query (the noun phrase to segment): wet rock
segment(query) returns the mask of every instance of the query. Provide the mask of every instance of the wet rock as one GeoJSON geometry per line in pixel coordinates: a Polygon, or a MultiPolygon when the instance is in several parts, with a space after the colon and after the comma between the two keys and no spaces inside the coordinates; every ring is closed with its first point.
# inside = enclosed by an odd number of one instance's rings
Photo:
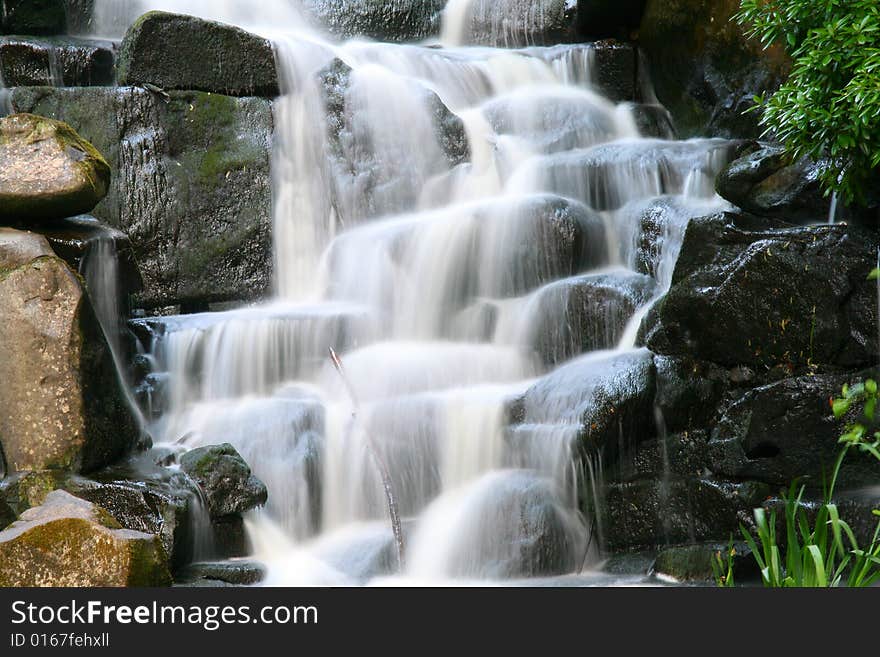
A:
{"type": "Polygon", "coordinates": [[[614,37],[621,38],[629,38],[633,31],[637,30],[641,22],[647,0],[577,0],[577,28],[580,35],[590,39],[614,37]]]}
{"type": "Polygon", "coordinates": [[[628,322],[638,309],[652,297],[655,287],[654,281],[646,276],[621,271],[607,274],[590,274],[561,280],[546,287],[537,293],[534,326],[530,328],[528,342],[548,365],[558,364],[583,353],[597,350],[614,348],[620,340],[628,322]]]}
{"type": "Polygon", "coordinates": [[[629,482],[645,480],[668,480],[672,477],[681,478],[700,478],[711,473],[708,443],[709,439],[708,431],[699,429],[670,434],[668,431],[658,431],[658,437],[635,446],[632,450],[622,455],[619,464],[609,470],[609,479],[616,482],[629,482]]]}
{"type": "Polygon", "coordinates": [[[19,88],[13,91],[12,100],[15,107],[66,120],[106,154],[114,174],[107,198],[93,210],[95,218],[129,235],[144,282],[144,291],[136,298],[141,307],[154,308],[178,304],[207,303],[260,298],[268,292],[272,277],[271,232],[271,189],[269,167],[269,148],[272,132],[272,114],[269,102],[258,98],[234,98],[197,92],[170,92],[170,103],[144,89],[127,87],[76,89],[19,88]]]}
{"type": "Polygon", "coordinates": [[[637,49],[631,43],[623,43],[613,40],[606,40],[594,43],[595,86],[600,89],[603,95],[615,102],[640,102],[642,99],[639,68],[639,57],[637,49]]]}
{"type": "Polygon", "coordinates": [[[538,177],[547,189],[563,196],[580,200],[596,210],[616,210],[630,202],[670,194],[681,194],[687,182],[698,174],[712,181],[735,147],[735,143],[719,140],[694,140],[682,142],[672,142],[656,140],[626,140],[600,145],[587,149],[554,154],[536,160],[529,171],[538,177]]]}
{"type": "Polygon", "coordinates": [[[657,305],[655,317],[649,319],[647,343],[654,352],[669,355],[684,355],[729,367],[744,366],[763,372],[779,367],[784,375],[804,368],[809,364],[856,368],[871,365],[878,351],[876,285],[866,278],[876,264],[877,240],[873,234],[842,225],[775,229],[772,224],[744,216],[724,213],[689,224],[668,295],[657,305]]]}
{"type": "Polygon", "coordinates": [[[621,436],[629,444],[635,445],[656,436],[656,426],[653,409],[655,386],[655,373],[652,354],[645,349],[631,352],[610,355],[603,353],[584,356],[565,365],[539,380],[510,408],[509,415],[517,420],[519,426],[513,426],[510,438],[516,449],[540,449],[542,442],[552,438],[568,427],[562,436],[576,439],[580,449],[587,456],[601,451],[609,463],[628,446],[621,444],[621,436]]]}
{"type": "Polygon", "coordinates": [[[224,444],[215,446],[199,447],[184,454],[180,461],[182,469],[194,479],[203,490],[211,517],[215,519],[242,513],[265,504],[268,496],[266,486],[251,474],[250,468],[231,444],[224,444]]]}
{"type": "Polygon", "coordinates": [[[606,490],[603,526],[606,548],[610,551],[650,548],[656,546],[710,540],[725,542],[732,535],[738,535],[740,523],[750,523],[753,508],[760,505],[770,492],[769,487],[747,482],[735,483],[702,479],[649,480],[610,484],[606,490]]]}
{"type": "Polygon", "coordinates": [[[682,136],[708,135],[757,138],[761,132],[757,113],[742,114],[753,105],[753,95],[775,89],[787,75],[791,63],[777,46],[764,51],[758,39],[750,40],[744,35],[748,28],[740,26],[730,17],[741,8],[739,0],[648,0],[639,32],[640,45],[646,54],[657,97],[672,113],[682,136]]]}
{"type": "Polygon", "coordinates": [[[240,558],[250,556],[252,549],[241,515],[234,515],[221,518],[212,522],[212,539],[214,552],[221,558],[240,558]]]}
{"type": "Polygon", "coordinates": [[[59,487],[65,478],[65,474],[54,471],[41,471],[39,472],[21,472],[13,473],[0,481],[0,496],[17,517],[30,508],[41,505],[48,494],[59,487]]]}
{"type": "Polygon", "coordinates": [[[447,0],[304,0],[303,6],[316,22],[337,38],[346,39],[357,37],[366,37],[378,40],[395,42],[418,41],[439,34],[442,12],[447,0]]]}
{"type": "Polygon", "coordinates": [[[633,115],[640,133],[643,137],[673,140],[679,137],[672,116],[666,108],[659,104],[635,104],[632,109],[633,115]]]}
{"type": "Polygon", "coordinates": [[[191,564],[175,577],[175,585],[182,585],[203,586],[218,583],[227,584],[233,586],[248,586],[260,583],[266,576],[265,566],[257,562],[243,561],[234,561],[204,562],[191,564]]]}
{"type": "Polygon", "coordinates": [[[731,385],[737,385],[725,369],[708,362],[695,360],[687,357],[671,357],[656,355],[654,361],[657,373],[657,389],[655,402],[665,427],[670,432],[686,431],[693,428],[710,426],[720,402],[731,385]]]}
{"type": "Polygon", "coordinates": [[[153,11],[142,16],[130,27],[121,45],[117,64],[119,84],[124,86],[150,84],[165,90],[195,90],[235,96],[257,96],[276,97],[279,93],[274,51],[270,41],[232,26],[188,16],[153,11]]]}
{"type": "Polygon", "coordinates": [[[0,34],[16,34],[47,35],[64,34],[67,27],[67,20],[65,0],[3,0],[3,10],[0,14],[0,34]]]}
{"type": "Polygon", "coordinates": [[[8,471],[58,469],[85,472],[99,468],[124,455],[140,439],[140,429],[125,397],[108,344],[79,279],[66,263],[52,254],[44,238],[28,233],[6,229],[0,242],[0,314],[4,319],[0,326],[0,409],[0,432],[8,471]]]}
{"type": "Polygon", "coordinates": [[[92,23],[94,11],[95,0],[65,0],[67,12],[68,34],[89,34],[92,23]]]}
{"type": "Polygon", "coordinates": [[[720,556],[726,572],[729,552],[733,550],[732,566],[735,582],[760,579],[760,570],[755,559],[747,545],[743,541],[734,542],[732,549],[729,543],[705,543],[672,547],[661,550],[658,554],[652,568],[655,573],[669,576],[680,582],[714,582],[713,560],[716,556],[720,556]]]}
{"type": "MultiPolygon", "coordinates": [[[[468,161],[470,148],[464,124],[458,116],[449,110],[436,93],[414,80],[404,83],[405,89],[400,90],[400,102],[405,108],[411,103],[428,110],[434,141],[418,145],[424,152],[414,154],[403,152],[406,147],[394,148],[387,154],[383,148],[396,146],[388,136],[374,134],[373,125],[363,120],[362,114],[365,110],[362,95],[369,92],[370,79],[363,81],[364,88],[350,67],[337,58],[317,74],[326,110],[327,139],[333,165],[337,199],[335,208],[344,220],[358,220],[368,217],[401,212],[415,205],[427,181],[420,177],[425,174],[434,175],[468,161]],[[433,155],[431,162],[425,162],[426,153],[433,155]]],[[[404,119],[402,115],[393,115],[388,120],[404,119]]]]}
{"type": "Polygon", "coordinates": [[[55,253],[77,271],[82,272],[90,254],[104,241],[111,241],[116,254],[120,286],[126,294],[132,294],[143,289],[143,284],[134,253],[134,249],[127,235],[118,230],[103,224],[90,215],[81,215],[52,222],[35,230],[46,238],[55,253]]]}
{"type": "MultiPolygon", "coordinates": [[[[722,409],[719,420],[712,429],[711,440],[708,445],[712,471],[727,477],[759,480],[785,487],[795,478],[806,477],[804,482],[815,490],[822,490],[823,476],[829,477],[841,448],[838,440],[843,431],[843,422],[834,418],[829,401],[839,395],[844,384],[876,377],[876,373],[866,372],[861,374],[821,375],[790,378],[751,390],[722,409]]],[[[880,478],[880,464],[874,459],[854,454],[845,461],[838,480],[841,487],[876,485],[880,478]]]]}
{"type": "Polygon", "coordinates": [[[5,501],[1,496],[0,498],[0,530],[4,529],[18,518],[17,514],[14,511],[5,501]]]}
{"type": "Polygon", "coordinates": [[[49,494],[43,504],[23,513],[20,519],[0,533],[0,585],[9,587],[34,586],[168,586],[171,582],[166,556],[158,538],[152,535],[121,528],[105,510],[60,490],[49,494]]]}
{"type": "Polygon", "coordinates": [[[781,219],[787,222],[801,224],[820,223],[828,220],[831,200],[823,194],[819,178],[822,170],[822,165],[805,158],[792,162],[780,146],[765,145],[729,164],[716,179],[717,190],[720,195],[735,205],[753,214],[781,219]]]}
{"type": "Polygon", "coordinates": [[[112,47],[108,42],[74,38],[37,39],[17,37],[0,37],[0,72],[7,87],[26,86],[91,86],[112,85],[115,80],[115,56],[112,47]]]}
{"type": "Polygon", "coordinates": [[[577,3],[567,0],[474,0],[468,10],[465,21],[463,39],[464,43],[504,47],[541,46],[577,41],[576,24],[577,3]]]}
{"type": "Polygon", "coordinates": [[[98,151],[65,123],[29,114],[16,114],[0,120],[0,160],[5,164],[0,171],[0,222],[21,221],[40,222],[89,212],[107,193],[110,182],[110,167],[98,151]]]}

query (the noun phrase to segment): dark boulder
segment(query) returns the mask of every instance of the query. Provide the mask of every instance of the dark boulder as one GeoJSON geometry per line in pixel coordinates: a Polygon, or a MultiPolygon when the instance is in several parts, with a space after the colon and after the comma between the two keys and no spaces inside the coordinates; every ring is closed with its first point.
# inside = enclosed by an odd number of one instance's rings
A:
{"type": "Polygon", "coordinates": [[[865,367],[874,362],[878,351],[876,285],[866,279],[876,264],[878,241],[874,234],[844,225],[773,229],[770,222],[741,215],[724,213],[689,223],[674,274],[672,288],[646,320],[648,346],[658,354],[687,356],[731,367],[745,366],[762,373],[777,367],[783,374],[805,369],[808,365],[834,365],[847,368],[865,367]]]}
{"type": "Polygon", "coordinates": [[[535,300],[536,306],[530,310],[537,319],[527,335],[528,344],[536,350],[546,364],[554,365],[586,352],[614,348],[620,340],[629,321],[638,309],[653,296],[656,284],[649,277],[625,271],[603,274],[588,274],[552,283],[539,291],[535,300]]]}
{"type": "Polygon", "coordinates": [[[199,484],[205,495],[211,517],[217,519],[239,514],[265,504],[268,496],[266,486],[258,479],[252,475],[250,468],[231,444],[195,448],[183,455],[180,460],[181,468],[199,484]]]}
{"type": "Polygon", "coordinates": [[[0,37],[0,75],[7,87],[26,86],[98,86],[115,84],[115,58],[113,50],[106,42],[72,38],[36,39],[25,37],[0,37]]]}
{"type": "Polygon", "coordinates": [[[764,145],[734,161],[716,177],[717,193],[735,205],[753,214],[781,219],[790,223],[804,224],[825,222],[829,218],[831,202],[823,193],[820,181],[822,165],[805,158],[792,162],[781,146],[764,145]]]}
{"type": "Polygon", "coordinates": [[[580,35],[590,39],[614,37],[628,39],[639,27],[645,10],[646,0],[577,0],[577,28],[580,35]]]}
{"type": "MultiPolygon", "coordinates": [[[[812,375],[790,378],[751,390],[722,409],[718,420],[712,430],[708,448],[713,472],[731,478],[745,478],[764,481],[777,486],[785,486],[799,476],[814,490],[822,491],[823,477],[830,477],[836,459],[841,450],[839,439],[845,424],[833,416],[830,400],[840,395],[843,386],[873,376],[877,373],[867,372],[862,374],[812,375]]],[[[880,479],[880,463],[868,456],[853,453],[845,461],[839,477],[839,487],[876,485],[880,479]]]]}
{"type": "Polygon", "coordinates": [[[620,42],[615,40],[604,40],[593,44],[595,69],[593,82],[602,95],[615,102],[642,102],[640,62],[638,51],[631,43],[620,42]]]}
{"type": "Polygon", "coordinates": [[[171,92],[167,104],[161,96],[137,87],[72,89],[20,88],[13,90],[12,100],[15,107],[68,121],[105,154],[114,173],[108,195],[92,212],[99,220],[128,234],[145,284],[136,301],[143,307],[152,308],[183,304],[203,304],[261,298],[267,294],[272,280],[271,228],[271,193],[269,153],[273,124],[270,102],[257,98],[238,98],[198,92],[171,92]]]}
{"type": "Polygon", "coordinates": [[[110,184],[111,170],[107,162],[95,148],[66,123],[31,114],[16,114],[0,120],[0,159],[3,163],[0,173],[0,223],[21,222],[38,223],[88,212],[106,195],[110,184]]]}
{"type": "Polygon", "coordinates": [[[195,90],[235,96],[259,96],[274,97],[279,94],[275,57],[271,42],[235,27],[189,16],[153,11],[139,18],[129,29],[120,49],[117,66],[119,85],[151,84],[166,90],[195,90]]]}
{"type": "Polygon", "coordinates": [[[760,581],[760,569],[751,551],[743,541],[737,541],[731,546],[730,542],[708,542],[664,548],[658,554],[652,566],[653,573],[671,577],[679,582],[700,582],[707,583],[714,580],[715,574],[713,567],[714,560],[720,557],[725,571],[730,557],[735,583],[760,581]]]}
{"type": "Polygon", "coordinates": [[[509,430],[509,438],[515,449],[533,449],[549,438],[559,436],[561,432],[576,444],[584,454],[591,455],[601,450],[610,463],[628,446],[621,444],[621,438],[633,445],[653,438],[656,434],[653,401],[655,393],[655,373],[652,354],[645,349],[617,354],[600,353],[583,356],[561,367],[537,381],[523,396],[511,403],[508,414],[514,423],[509,430]]]}
{"type": "Polygon", "coordinates": [[[347,39],[357,37],[366,37],[378,40],[397,42],[418,41],[439,34],[442,11],[447,0],[305,0],[303,4],[306,12],[312,16],[315,22],[340,39],[347,39]]]}
{"type": "Polygon", "coordinates": [[[606,548],[611,551],[642,549],[678,543],[689,543],[699,541],[727,541],[731,535],[737,535],[741,524],[750,522],[753,508],[760,506],[769,492],[768,487],[748,482],[740,483],[717,481],[708,478],[665,480],[661,478],[610,484],[606,490],[604,501],[603,529],[606,548]]]}
{"type": "Polygon", "coordinates": [[[657,374],[656,408],[661,415],[666,430],[672,432],[686,431],[695,428],[710,426],[717,408],[724,395],[735,383],[732,379],[743,372],[733,373],[713,363],[695,360],[686,356],[680,357],[672,357],[656,355],[654,360],[657,374]]]}
{"type": "Polygon", "coordinates": [[[3,0],[0,16],[0,34],[56,35],[65,33],[67,26],[66,0],[3,0]]]}
{"type": "Polygon", "coordinates": [[[639,33],[640,46],[645,53],[658,98],[672,113],[682,136],[720,136],[757,138],[761,132],[756,113],[742,114],[752,106],[754,95],[775,89],[789,72],[790,62],[778,46],[764,50],[759,40],[746,38],[747,28],[739,26],[731,17],[740,7],[740,0],[648,0],[639,33]]]}

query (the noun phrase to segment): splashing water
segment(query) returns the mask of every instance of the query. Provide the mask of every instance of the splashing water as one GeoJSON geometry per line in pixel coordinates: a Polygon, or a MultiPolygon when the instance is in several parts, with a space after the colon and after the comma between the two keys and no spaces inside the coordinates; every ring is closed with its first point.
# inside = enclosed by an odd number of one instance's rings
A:
{"type": "Polygon", "coordinates": [[[492,3],[453,0],[446,7],[442,48],[358,41],[335,43],[308,29],[290,1],[268,2],[255,25],[247,2],[98,1],[97,31],[116,34],[145,8],[177,10],[235,23],[270,36],[276,45],[283,95],[275,104],[276,136],[273,155],[276,298],[269,304],[226,312],[142,320],[154,333],[151,355],[170,381],[166,410],[152,429],[161,440],[188,446],[232,442],[269,487],[269,505],[247,521],[257,555],[268,563],[271,584],[353,584],[390,576],[398,583],[502,579],[576,572],[601,543],[601,526],[583,519],[601,505],[601,455],[582,459],[579,447],[584,407],[599,390],[629,384],[648,352],[633,349],[639,320],[652,300],[668,288],[687,221],[725,207],[709,184],[730,153],[724,140],[669,141],[640,138],[631,104],[615,105],[595,87],[595,48],[589,44],[520,49],[462,48],[468,16],[492,3]],[[408,555],[403,574],[395,573],[394,546],[381,478],[365,446],[370,441],[387,467],[399,503],[408,555]],[[359,407],[355,419],[347,388],[327,358],[328,347],[340,353],[359,407]],[[510,414],[519,399],[523,417],[510,414]]]}

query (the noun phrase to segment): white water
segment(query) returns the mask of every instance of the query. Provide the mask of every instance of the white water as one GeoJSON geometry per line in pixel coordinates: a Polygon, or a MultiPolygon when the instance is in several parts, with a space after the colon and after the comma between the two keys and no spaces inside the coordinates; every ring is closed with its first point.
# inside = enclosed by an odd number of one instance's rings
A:
{"type": "MultiPolygon", "coordinates": [[[[333,44],[306,30],[288,1],[260,3],[260,15],[253,17],[250,2],[99,1],[99,30],[111,35],[146,7],[186,11],[243,25],[275,39],[285,95],[276,104],[276,144],[273,155],[277,297],[270,304],[228,312],[163,319],[152,350],[158,368],[170,374],[168,409],[152,429],[163,441],[188,446],[231,441],[270,488],[268,507],[247,521],[258,557],[269,563],[271,584],[359,584],[392,574],[392,582],[481,581],[579,569],[589,541],[595,552],[602,539],[599,525],[591,542],[585,515],[601,503],[601,458],[575,459],[583,412],[594,389],[627,374],[643,353],[631,350],[645,302],[668,287],[687,219],[723,207],[708,184],[725,160],[724,141],[667,142],[640,138],[629,105],[613,105],[591,86],[594,52],[586,45],[520,50],[396,45],[359,41],[333,44]],[[571,296],[587,272],[603,277],[604,290],[624,289],[616,306],[597,305],[590,341],[601,354],[581,356],[545,378],[551,368],[537,354],[542,319],[568,323],[571,296]],[[326,110],[316,75],[336,58],[352,68],[342,120],[344,139],[335,146],[326,134],[326,110]],[[382,481],[366,447],[370,441],[389,471],[404,520],[407,554],[403,573],[397,573],[382,481]],[[434,121],[434,94],[462,120],[471,155],[464,163],[449,157],[434,121]],[[642,219],[659,195],[673,207],[658,221],[652,250],[640,249],[642,219]],[[657,281],[653,292],[635,302],[627,286],[634,268],[647,269],[657,281]],[[527,397],[522,425],[508,427],[508,408],[538,381],[542,392],[527,397]],[[341,354],[349,389],[327,358],[328,347],[341,354]]],[[[456,44],[468,7],[454,1],[446,11],[445,44],[456,44]]]]}

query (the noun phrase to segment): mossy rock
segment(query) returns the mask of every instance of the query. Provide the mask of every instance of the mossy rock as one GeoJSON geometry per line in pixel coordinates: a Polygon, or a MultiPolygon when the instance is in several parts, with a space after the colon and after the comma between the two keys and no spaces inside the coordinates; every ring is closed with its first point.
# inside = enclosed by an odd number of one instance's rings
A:
{"type": "Polygon", "coordinates": [[[62,491],[54,491],[47,496],[43,504],[24,512],[19,520],[0,533],[0,586],[10,587],[59,586],[89,587],[108,586],[169,586],[171,581],[166,554],[157,536],[124,529],[102,508],[62,491]]]}
{"type": "Polygon", "coordinates": [[[121,46],[118,61],[118,80],[120,85],[152,84],[167,90],[197,90],[235,96],[259,96],[274,97],[279,94],[278,78],[273,47],[268,40],[235,27],[190,16],[153,11],[139,18],[129,29],[121,46]]]}
{"type": "Polygon", "coordinates": [[[214,520],[242,513],[265,504],[268,494],[265,484],[252,475],[250,468],[233,446],[228,444],[196,448],[183,455],[180,460],[181,469],[196,481],[204,492],[210,515],[214,520]]]}
{"type": "Polygon", "coordinates": [[[681,136],[758,137],[761,131],[757,123],[758,115],[754,113],[742,114],[750,108],[754,94],[777,88],[790,69],[790,61],[779,48],[763,49],[759,41],[747,38],[743,27],[731,19],[740,7],[740,0],[648,0],[639,33],[640,45],[645,53],[658,98],[672,112],[681,136]]]}
{"type": "Polygon", "coordinates": [[[671,577],[680,582],[708,583],[714,581],[713,560],[720,557],[725,574],[730,556],[734,575],[734,581],[755,579],[761,576],[753,556],[745,543],[737,542],[732,546],[728,543],[705,543],[670,547],[662,550],[658,554],[652,568],[654,573],[671,577]]]}
{"type": "Polygon", "coordinates": [[[272,281],[272,206],[270,157],[273,123],[271,101],[254,97],[240,98],[194,91],[170,91],[168,102],[159,94],[136,87],[49,88],[29,87],[11,90],[14,108],[66,121],[105,154],[114,171],[108,196],[92,211],[94,217],[128,235],[145,285],[135,302],[145,308],[257,300],[268,296],[272,281]]]}
{"type": "Polygon", "coordinates": [[[0,34],[15,34],[48,35],[64,34],[67,28],[67,13],[66,0],[3,0],[0,15],[0,34]]]}
{"type": "Polygon", "coordinates": [[[0,159],[3,163],[0,173],[0,223],[41,222],[87,213],[106,195],[110,184],[110,167],[100,153],[68,125],[62,122],[30,114],[15,114],[0,120],[0,159]]]}
{"type": "Polygon", "coordinates": [[[52,85],[57,84],[71,87],[99,85],[111,85],[115,83],[115,58],[113,46],[105,41],[63,37],[42,38],[12,36],[0,38],[0,72],[7,87],[52,85]]]}

